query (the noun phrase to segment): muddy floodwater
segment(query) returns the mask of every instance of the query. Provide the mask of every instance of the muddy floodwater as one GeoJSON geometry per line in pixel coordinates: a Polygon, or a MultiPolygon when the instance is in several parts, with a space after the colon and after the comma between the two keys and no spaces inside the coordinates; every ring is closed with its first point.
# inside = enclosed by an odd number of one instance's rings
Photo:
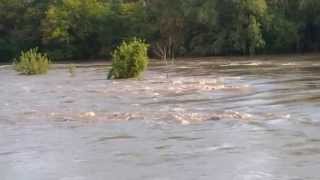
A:
{"type": "Polygon", "coordinates": [[[289,58],[284,59],[253,59],[249,60],[207,59],[194,59],[179,61],[174,65],[166,66],[153,62],[142,80],[105,80],[108,67],[94,64],[80,64],[72,77],[64,65],[55,65],[48,75],[32,76],[20,76],[9,66],[0,66],[0,180],[7,180],[228,180],[320,180],[320,59],[289,58]]]}

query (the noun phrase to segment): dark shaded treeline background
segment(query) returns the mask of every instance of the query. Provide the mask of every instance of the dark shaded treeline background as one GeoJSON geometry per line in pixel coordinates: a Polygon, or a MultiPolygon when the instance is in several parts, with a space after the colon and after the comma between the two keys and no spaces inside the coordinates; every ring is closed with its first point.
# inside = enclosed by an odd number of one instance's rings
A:
{"type": "Polygon", "coordinates": [[[122,41],[134,37],[144,38],[151,46],[150,54],[164,57],[181,56],[245,55],[254,54],[316,52],[320,49],[320,0],[315,0],[0,0],[0,61],[10,61],[22,51],[34,47],[38,47],[57,60],[64,59],[82,59],[108,57],[112,49],[122,41]]]}

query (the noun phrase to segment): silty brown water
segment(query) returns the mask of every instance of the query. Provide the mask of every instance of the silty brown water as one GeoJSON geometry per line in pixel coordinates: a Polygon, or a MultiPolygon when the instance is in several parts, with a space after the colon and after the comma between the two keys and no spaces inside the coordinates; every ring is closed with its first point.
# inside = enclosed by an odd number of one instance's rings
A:
{"type": "Polygon", "coordinates": [[[106,80],[106,66],[87,66],[77,69],[73,78],[65,68],[54,68],[48,75],[36,76],[20,76],[9,67],[0,67],[0,129],[0,175],[2,180],[23,180],[27,179],[38,180],[102,180],[106,179],[131,180],[223,179],[248,180],[318,180],[320,176],[320,135],[319,131],[320,83],[320,63],[316,60],[225,60],[197,59],[179,62],[168,67],[153,63],[142,80],[122,80],[110,81],[106,80]]]}

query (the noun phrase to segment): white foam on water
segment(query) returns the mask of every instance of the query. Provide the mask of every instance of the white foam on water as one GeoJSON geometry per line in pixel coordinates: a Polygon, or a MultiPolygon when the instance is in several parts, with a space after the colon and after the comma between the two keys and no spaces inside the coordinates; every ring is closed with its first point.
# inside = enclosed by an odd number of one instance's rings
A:
{"type": "Polygon", "coordinates": [[[280,65],[284,66],[295,66],[299,64],[296,63],[285,63],[280,65]]]}
{"type": "Polygon", "coordinates": [[[12,66],[10,65],[1,65],[0,68],[1,69],[8,68],[12,66]]]}

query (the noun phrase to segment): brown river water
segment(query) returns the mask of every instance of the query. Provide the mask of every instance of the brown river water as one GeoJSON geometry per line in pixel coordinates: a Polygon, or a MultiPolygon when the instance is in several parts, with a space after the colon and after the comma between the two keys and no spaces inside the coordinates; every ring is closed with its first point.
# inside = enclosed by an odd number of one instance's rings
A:
{"type": "Polygon", "coordinates": [[[0,66],[0,180],[213,180],[320,180],[320,59],[287,58],[287,60],[271,60],[260,59],[242,60],[197,59],[181,61],[177,61],[175,65],[165,66],[154,62],[141,80],[106,80],[107,66],[83,64],[77,68],[74,76],[70,75],[67,68],[62,65],[55,65],[48,75],[32,76],[20,76],[9,66],[0,66]]]}

